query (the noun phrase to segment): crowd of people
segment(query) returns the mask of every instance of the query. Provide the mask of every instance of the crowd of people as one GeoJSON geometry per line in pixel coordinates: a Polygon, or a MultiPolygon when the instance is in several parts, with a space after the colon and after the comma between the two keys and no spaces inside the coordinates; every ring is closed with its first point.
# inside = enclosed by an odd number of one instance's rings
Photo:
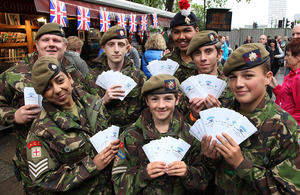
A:
{"type": "Polygon", "coordinates": [[[44,24],[37,32],[35,40],[37,50],[0,75],[0,125],[14,124],[18,142],[14,161],[18,180],[23,182],[25,194],[54,194],[58,193],[91,194],[300,194],[300,86],[300,24],[294,27],[292,40],[285,39],[280,43],[276,40],[268,42],[266,35],[262,35],[258,43],[253,43],[250,35],[243,45],[233,51],[228,43],[229,37],[219,35],[213,30],[199,30],[195,14],[191,11],[187,16],[178,11],[170,23],[172,42],[167,44],[160,34],[153,35],[147,40],[145,52],[140,63],[130,59],[129,50],[134,55],[135,51],[129,43],[126,30],[120,26],[112,26],[102,36],[100,42],[103,52],[98,57],[87,63],[79,57],[83,43],[76,37],[66,38],[62,27],[55,23],[44,24]],[[189,133],[190,128],[200,117],[199,112],[215,107],[222,107],[234,110],[246,117],[257,128],[257,132],[238,145],[228,134],[216,135],[217,140],[205,134],[200,142],[189,133]],[[182,139],[191,146],[181,161],[175,161],[168,164],[160,161],[150,162],[142,147],[151,141],[170,136],[182,139]],[[180,84],[191,76],[200,74],[213,75],[226,82],[227,86],[218,99],[210,94],[206,97],[189,99],[179,89],[180,84]],[[112,85],[105,90],[96,84],[98,75],[108,70],[117,71],[133,79],[137,84],[127,95],[121,85],[112,85]],[[120,136],[98,154],[89,138],[112,125],[120,126],[120,136]],[[180,65],[174,75],[163,74],[152,76],[146,66],[150,61],[171,59],[180,65]],[[35,104],[24,105],[24,87],[31,87],[43,97],[42,110],[35,104]],[[279,59],[284,57],[289,72],[280,86],[274,77],[279,67],[279,59]],[[271,101],[269,90],[275,94],[276,102],[271,101]],[[119,97],[125,97],[122,102],[119,97]]]}

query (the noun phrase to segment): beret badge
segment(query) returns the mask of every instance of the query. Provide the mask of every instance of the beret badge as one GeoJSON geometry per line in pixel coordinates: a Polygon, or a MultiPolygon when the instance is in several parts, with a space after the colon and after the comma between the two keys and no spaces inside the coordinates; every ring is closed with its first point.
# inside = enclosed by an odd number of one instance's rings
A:
{"type": "Polygon", "coordinates": [[[171,90],[176,90],[176,84],[174,79],[169,79],[171,80],[165,80],[165,89],[166,91],[171,90]]]}
{"type": "Polygon", "coordinates": [[[190,5],[188,0],[181,0],[179,2],[178,1],[179,7],[181,11],[181,15],[185,16],[185,21],[187,25],[190,25],[190,18],[188,17],[191,13],[191,10],[190,5]]]}
{"type": "Polygon", "coordinates": [[[57,66],[55,64],[51,64],[51,62],[48,66],[50,70],[55,71],[57,70],[57,66]]]}
{"type": "Polygon", "coordinates": [[[246,65],[252,65],[253,63],[260,62],[262,61],[261,57],[261,53],[260,53],[259,49],[258,49],[251,51],[243,54],[243,57],[246,63],[246,65]]]}

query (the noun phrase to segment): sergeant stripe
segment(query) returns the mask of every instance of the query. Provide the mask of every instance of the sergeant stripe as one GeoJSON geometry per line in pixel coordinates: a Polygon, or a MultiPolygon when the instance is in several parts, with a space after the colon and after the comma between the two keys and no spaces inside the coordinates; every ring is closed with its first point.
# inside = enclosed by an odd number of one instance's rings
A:
{"type": "Polygon", "coordinates": [[[28,161],[29,165],[29,170],[32,175],[36,178],[45,170],[48,168],[48,158],[46,158],[40,162],[36,164],[32,163],[34,162],[28,161]]]}
{"type": "Polygon", "coordinates": [[[128,167],[123,166],[121,167],[117,167],[112,169],[112,175],[114,175],[120,173],[126,172],[127,168],[128,167]]]}
{"type": "Polygon", "coordinates": [[[126,170],[115,170],[117,171],[112,171],[112,175],[116,175],[117,174],[126,172],[126,170]]]}
{"type": "Polygon", "coordinates": [[[29,161],[27,162],[35,168],[37,168],[37,167],[41,165],[39,164],[41,164],[48,160],[48,158],[45,158],[45,159],[36,164],[32,163],[34,162],[29,161]]]}

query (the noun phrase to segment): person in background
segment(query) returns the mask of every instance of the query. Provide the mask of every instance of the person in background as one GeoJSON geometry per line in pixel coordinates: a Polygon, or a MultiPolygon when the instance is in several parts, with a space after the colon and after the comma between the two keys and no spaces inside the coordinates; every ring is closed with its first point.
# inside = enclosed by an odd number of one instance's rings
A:
{"type": "Polygon", "coordinates": [[[4,126],[10,125],[14,125],[13,129],[16,134],[17,138],[16,154],[13,159],[15,166],[15,175],[17,176],[17,180],[23,182],[24,192],[27,194],[40,194],[36,190],[29,175],[26,153],[26,138],[32,122],[40,111],[39,106],[36,104],[24,105],[24,87],[32,87],[31,72],[33,64],[42,56],[52,56],[56,57],[71,75],[74,81],[74,85],[77,85],[83,76],[64,56],[67,46],[67,40],[62,26],[56,23],[47,23],[38,29],[35,39],[35,43],[37,50],[34,52],[25,56],[24,60],[18,62],[11,68],[7,70],[0,75],[1,82],[0,83],[0,124],[4,126]]]}
{"type": "Polygon", "coordinates": [[[229,50],[228,55],[229,56],[233,51],[229,42],[229,36],[226,36],[226,43],[228,47],[229,50]]]}
{"type": "Polygon", "coordinates": [[[281,65],[280,58],[283,58],[284,56],[284,54],[282,50],[278,44],[278,43],[275,39],[271,39],[270,42],[270,46],[274,54],[274,60],[272,64],[271,65],[271,70],[273,74],[273,76],[275,76],[279,69],[281,65]]]}
{"type": "MultiPolygon", "coordinates": [[[[296,38],[300,38],[300,24],[298,24],[293,28],[292,35],[292,39],[296,38]]],[[[287,67],[286,66],[285,72],[285,76],[288,75],[291,69],[287,67]]],[[[290,42],[291,40],[288,41],[290,42]]],[[[290,39],[290,37],[288,38],[290,39]]]]}
{"type": "Polygon", "coordinates": [[[166,48],[166,44],[165,40],[161,34],[152,34],[147,40],[145,44],[145,48],[146,50],[142,57],[142,69],[148,79],[151,77],[151,73],[149,71],[146,66],[152,61],[155,60],[160,60],[164,53],[164,51],[166,48]]]}
{"type": "Polygon", "coordinates": [[[284,52],[285,52],[285,48],[286,46],[289,42],[288,41],[288,37],[286,36],[284,36],[284,38],[280,46],[283,51],[284,52]]]}
{"type": "Polygon", "coordinates": [[[113,26],[104,33],[101,39],[100,44],[104,51],[105,52],[93,60],[91,64],[94,68],[86,75],[84,83],[85,90],[92,94],[96,95],[98,94],[102,99],[106,109],[110,116],[110,123],[120,127],[120,133],[128,126],[135,122],[139,116],[143,108],[144,104],[142,100],[141,91],[143,85],[147,78],[143,72],[135,67],[130,59],[125,54],[129,48],[129,44],[125,29],[120,26],[113,26]],[[106,89],[102,88],[96,84],[97,77],[102,73],[109,70],[118,71],[134,80],[137,84],[121,102],[120,97],[124,96],[125,91],[121,87],[121,85],[114,85],[106,89]]]}
{"type": "MultiPolygon", "coordinates": [[[[199,28],[197,26],[197,17],[193,12],[189,12],[187,16],[182,15],[182,10],[173,17],[170,24],[170,28],[172,29],[172,35],[175,47],[174,50],[163,56],[162,60],[170,59],[178,63],[179,67],[173,75],[181,82],[188,78],[189,76],[193,75],[197,75],[197,68],[189,55],[186,55],[187,50],[191,40],[195,35],[195,34],[199,32],[199,28]]],[[[181,0],[179,3],[185,1],[181,0]]]]}
{"type": "Polygon", "coordinates": [[[136,48],[135,48],[129,44],[128,55],[128,57],[132,60],[133,64],[136,68],[141,69],[141,61],[139,55],[139,54],[136,48]]]}
{"type": "Polygon", "coordinates": [[[63,192],[77,194],[112,194],[111,169],[111,163],[117,154],[119,146],[119,140],[112,141],[108,146],[98,154],[89,140],[95,134],[108,128],[108,123],[106,117],[107,114],[100,98],[89,94],[81,89],[72,86],[73,81],[71,77],[57,59],[51,56],[43,56],[36,61],[32,69],[32,76],[33,86],[37,94],[43,95],[43,108],[41,112],[34,121],[27,137],[27,156],[30,175],[36,187],[41,188],[44,193],[58,193],[63,192]]]}
{"type": "Polygon", "coordinates": [[[221,37],[223,38],[219,41],[222,43],[222,47],[221,47],[223,51],[223,52],[222,56],[225,61],[228,59],[229,53],[229,48],[226,42],[226,37],[224,36],[221,37]]]}
{"type": "Polygon", "coordinates": [[[281,48],[282,36],[283,35],[277,35],[279,36],[275,36],[275,40],[276,40],[279,47],[281,48]]]}
{"type": "Polygon", "coordinates": [[[219,145],[214,139],[210,145],[212,137],[204,135],[200,145],[206,158],[205,165],[211,168],[211,172],[215,174],[215,181],[218,194],[300,194],[300,130],[297,121],[289,114],[272,101],[266,94],[266,87],[271,81],[273,76],[270,67],[269,53],[265,49],[262,44],[256,43],[251,43],[241,46],[230,55],[224,66],[223,73],[230,78],[230,87],[236,99],[233,105],[232,109],[247,117],[253,124],[257,128],[257,132],[249,137],[239,145],[226,133],[216,136],[220,143],[219,145]]]}
{"type": "Polygon", "coordinates": [[[253,43],[253,42],[252,38],[249,34],[243,44],[253,43]]]}
{"type": "Polygon", "coordinates": [[[142,94],[149,108],[144,109],[137,121],[129,127],[120,136],[120,143],[123,144],[118,153],[112,171],[112,179],[114,182],[114,187],[116,194],[171,194],[188,194],[194,192],[198,194],[207,187],[211,175],[205,175],[209,172],[203,167],[201,162],[202,156],[200,152],[200,142],[193,137],[189,132],[189,125],[184,121],[183,116],[175,109],[180,97],[178,90],[180,83],[176,77],[166,74],[161,74],[152,77],[146,81],[142,89],[142,94]],[[158,161],[150,162],[142,148],[146,144],[153,140],[159,139],[167,136],[173,137],[177,139],[180,138],[186,142],[191,146],[181,161],[175,161],[168,164],[164,162],[158,161]]]}
{"type": "Polygon", "coordinates": [[[273,93],[275,94],[276,98],[275,102],[282,108],[291,114],[297,121],[300,125],[300,38],[294,38],[286,47],[286,54],[285,58],[286,62],[286,67],[291,69],[290,73],[284,78],[282,85],[279,85],[274,76],[270,85],[273,89],[273,93]]]}
{"type": "Polygon", "coordinates": [[[68,40],[67,51],[65,52],[65,56],[68,60],[70,63],[74,64],[74,65],[82,74],[84,76],[88,73],[89,69],[88,65],[87,64],[80,56],[84,42],[76,36],[70,36],[66,39],[68,40]]]}

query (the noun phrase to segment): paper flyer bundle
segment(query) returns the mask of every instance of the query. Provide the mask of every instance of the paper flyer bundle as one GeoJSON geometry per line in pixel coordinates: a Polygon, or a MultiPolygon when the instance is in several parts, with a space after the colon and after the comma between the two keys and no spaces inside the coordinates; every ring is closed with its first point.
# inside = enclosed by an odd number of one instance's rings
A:
{"type": "Polygon", "coordinates": [[[257,131],[257,128],[244,116],[239,113],[229,109],[225,108],[214,107],[203,111],[199,112],[200,116],[200,120],[199,118],[190,129],[189,133],[201,142],[204,135],[207,134],[207,136],[212,136],[212,140],[215,139],[220,144],[221,144],[216,137],[216,134],[222,136],[222,132],[226,132],[238,145],[241,143],[257,131]]]}
{"type": "Polygon", "coordinates": [[[161,74],[166,74],[173,75],[177,70],[179,66],[180,65],[176,62],[170,59],[166,59],[168,60],[156,60],[149,62],[148,66],[147,64],[147,68],[153,77],[154,76],[161,74]]]}
{"type": "Polygon", "coordinates": [[[42,109],[42,99],[43,99],[42,95],[36,93],[33,87],[25,87],[24,90],[24,103],[25,105],[34,104],[38,104],[42,109]]]}
{"type": "Polygon", "coordinates": [[[105,89],[113,85],[122,85],[122,88],[125,92],[124,97],[119,97],[119,98],[122,102],[124,99],[137,84],[133,79],[125,75],[120,72],[115,72],[111,70],[110,71],[106,71],[101,74],[97,77],[96,84],[101,87],[105,89]]]}
{"type": "Polygon", "coordinates": [[[109,145],[110,145],[111,142],[118,139],[119,133],[119,127],[112,125],[112,126],[102,131],[100,131],[90,138],[90,140],[92,144],[98,153],[99,153],[109,145]]]}
{"type": "Polygon", "coordinates": [[[153,140],[146,144],[142,147],[146,155],[150,162],[159,161],[166,162],[164,163],[169,164],[175,161],[181,161],[185,154],[186,154],[190,147],[190,145],[180,138],[178,139],[168,136],[157,140],[153,140]]]}
{"type": "Polygon", "coordinates": [[[195,97],[200,98],[204,98],[209,94],[213,95],[214,97],[219,98],[222,93],[224,90],[227,84],[226,82],[220,79],[213,75],[201,74],[199,75],[191,76],[180,84],[180,90],[190,99],[191,99],[195,97]]]}

